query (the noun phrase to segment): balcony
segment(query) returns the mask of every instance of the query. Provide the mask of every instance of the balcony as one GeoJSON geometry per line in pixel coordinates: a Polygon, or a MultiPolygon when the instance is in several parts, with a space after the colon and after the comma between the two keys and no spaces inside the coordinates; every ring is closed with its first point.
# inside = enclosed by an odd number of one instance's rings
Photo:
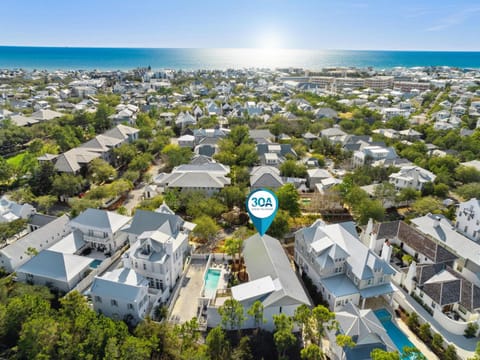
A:
{"type": "Polygon", "coordinates": [[[108,234],[102,234],[98,233],[96,234],[94,233],[93,235],[89,234],[85,234],[83,235],[84,241],[89,242],[101,243],[104,244],[108,242],[109,241],[109,237],[108,234]]]}

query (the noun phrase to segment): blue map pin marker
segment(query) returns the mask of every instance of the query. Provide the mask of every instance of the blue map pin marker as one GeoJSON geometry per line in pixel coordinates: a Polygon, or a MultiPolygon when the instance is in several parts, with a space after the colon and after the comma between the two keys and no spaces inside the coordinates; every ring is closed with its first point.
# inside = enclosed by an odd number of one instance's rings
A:
{"type": "Polygon", "coordinates": [[[278,200],[275,194],[271,191],[267,189],[258,189],[251,192],[247,198],[246,203],[246,207],[250,217],[255,227],[261,236],[264,235],[270,226],[274,219],[278,209],[278,200]]]}

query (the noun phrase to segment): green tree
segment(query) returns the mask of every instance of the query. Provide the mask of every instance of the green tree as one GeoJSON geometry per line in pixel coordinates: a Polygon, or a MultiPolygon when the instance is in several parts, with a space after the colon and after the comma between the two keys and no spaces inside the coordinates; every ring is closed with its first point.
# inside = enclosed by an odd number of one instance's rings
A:
{"type": "Polygon", "coordinates": [[[234,350],[231,356],[231,360],[253,360],[253,357],[251,351],[250,342],[250,338],[247,336],[243,336],[240,340],[239,344],[234,350]]]}
{"type": "Polygon", "coordinates": [[[221,327],[217,326],[211,330],[208,334],[206,338],[207,354],[211,360],[223,360],[227,358],[227,354],[229,354],[230,345],[227,339],[226,339],[224,331],[221,327]]]}
{"type": "Polygon", "coordinates": [[[175,333],[181,341],[181,345],[180,352],[182,352],[186,349],[193,348],[196,343],[200,337],[199,324],[197,318],[193,317],[192,319],[180,325],[175,326],[175,333]]]}
{"type": "Polygon", "coordinates": [[[218,308],[218,313],[220,314],[222,326],[230,329],[231,330],[236,329],[240,336],[241,327],[246,319],[244,314],[244,310],[242,304],[238,301],[232,298],[225,300],[223,305],[218,308]]]}
{"type": "Polygon", "coordinates": [[[320,360],[324,359],[324,355],[321,349],[315,344],[311,343],[301,350],[300,355],[301,359],[304,360],[320,360]]]}
{"type": "Polygon", "coordinates": [[[288,183],[284,185],[277,189],[276,193],[279,203],[279,209],[285,210],[289,212],[290,216],[298,216],[301,214],[300,210],[299,199],[299,195],[293,184],[288,183]]]}
{"type": "Polygon", "coordinates": [[[116,164],[122,166],[128,165],[134,158],[137,154],[137,151],[134,145],[130,143],[125,143],[120,146],[113,149],[113,153],[116,164]]]}
{"type": "Polygon", "coordinates": [[[416,331],[419,326],[419,321],[418,314],[414,312],[411,312],[408,317],[407,324],[409,328],[415,331],[416,331]]]}
{"type": "Polygon", "coordinates": [[[52,193],[60,197],[64,196],[67,197],[71,197],[79,193],[84,185],[84,181],[82,177],[73,175],[71,174],[63,173],[54,177],[52,185],[52,193]]]}
{"type": "Polygon", "coordinates": [[[12,177],[14,175],[14,171],[12,166],[2,157],[0,155],[0,183],[5,183],[9,181],[12,177]]]}
{"type": "Polygon", "coordinates": [[[398,196],[397,201],[404,202],[406,202],[410,206],[411,202],[417,199],[421,196],[421,193],[413,188],[408,187],[406,188],[402,188],[399,193],[398,196]]]}
{"type": "Polygon", "coordinates": [[[479,329],[479,325],[475,322],[469,322],[464,332],[464,336],[468,338],[472,338],[472,337],[476,336],[477,333],[479,329]]]}
{"type": "Polygon", "coordinates": [[[293,319],[301,329],[303,336],[306,342],[311,342],[315,341],[315,330],[313,326],[312,315],[312,310],[307,305],[303,304],[298,307],[295,310],[293,319]]]}
{"type": "Polygon", "coordinates": [[[400,356],[398,352],[390,352],[382,350],[377,348],[372,351],[370,355],[372,360],[401,360],[400,356]]]}
{"type": "Polygon", "coordinates": [[[237,254],[238,256],[238,261],[240,261],[240,254],[242,249],[243,241],[242,239],[233,237],[230,237],[225,240],[224,246],[224,250],[226,254],[230,255],[234,259],[234,263],[237,263],[237,254]]]}
{"type": "Polygon", "coordinates": [[[381,182],[383,183],[377,185],[374,190],[374,196],[380,201],[382,206],[386,207],[387,204],[394,205],[396,194],[395,186],[392,184],[388,182],[381,182]]]}
{"type": "Polygon", "coordinates": [[[272,223],[267,232],[270,236],[280,239],[284,237],[286,233],[290,230],[289,221],[290,216],[288,212],[284,210],[279,210],[276,215],[272,223]]]}
{"type": "Polygon", "coordinates": [[[423,340],[421,341],[428,342],[431,337],[431,328],[429,323],[423,323],[419,328],[418,336],[423,340]]]}
{"type": "Polygon", "coordinates": [[[135,360],[139,360],[150,359],[152,352],[152,344],[146,339],[139,338],[132,336],[128,336],[122,344],[121,343],[120,350],[121,358],[124,359],[135,360]]]}
{"type": "Polygon", "coordinates": [[[149,168],[153,161],[153,156],[149,153],[145,153],[137,155],[131,160],[129,164],[128,169],[132,171],[144,172],[145,171],[149,168]]]}
{"type": "Polygon", "coordinates": [[[218,193],[217,197],[227,208],[231,209],[235,206],[242,208],[244,205],[246,196],[244,190],[237,186],[228,186],[223,188],[222,188],[220,192],[218,193]]]}
{"type": "Polygon", "coordinates": [[[355,347],[356,343],[353,340],[351,336],[346,335],[342,334],[338,334],[336,337],[336,344],[341,347],[344,348],[346,347],[351,348],[355,347]]]}
{"type": "Polygon", "coordinates": [[[247,314],[253,318],[254,320],[255,327],[258,329],[262,324],[266,322],[266,320],[264,317],[264,307],[261,301],[257,300],[250,306],[251,307],[247,310],[247,314]]]}
{"type": "Polygon", "coordinates": [[[113,180],[117,175],[116,170],[109,164],[105,160],[98,158],[91,160],[88,166],[89,177],[93,183],[98,184],[113,180]]]}
{"type": "Polygon", "coordinates": [[[35,201],[39,210],[44,212],[48,215],[49,211],[57,201],[57,197],[50,195],[45,195],[37,197],[35,201]]]}
{"type": "Polygon", "coordinates": [[[15,344],[18,339],[23,324],[32,318],[49,314],[50,310],[50,303],[44,299],[37,295],[29,294],[24,294],[23,296],[11,298],[7,305],[4,324],[6,335],[6,344],[15,344]]]}
{"type": "Polygon", "coordinates": [[[455,345],[451,344],[449,344],[445,350],[444,355],[444,359],[447,360],[457,360],[458,358],[455,345]]]}
{"type": "Polygon", "coordinates": [[[43,162],[33,173],[31,179],[29,180],[29,184],[33,193],[37,196],[45,195],[51,192],[55,171],[53,164],[49,162],[43,162]]]}
{"type": "Polygon", "coordinates": [[[335,319],[335,313],[330,311],[328,308],[322,305],[317,305],[312,311],[312,320],[314,321],[316,332],[317,337],[318,335],[317,342],[316,340],[317,345],[321,347],[321,339],[326,335],[326,331],[329,331],[337,328],[338,325],[335,319]]]}
{"type": "Polygon", "coordinates": [[[297,161],[293,160],[286,160],[279,166],[281,176],[288,177],[296,177],[305,178],[307,175],[307,170],[306,166],[302,164],[298,164],[297,161]]]}
{"type": "Polygon", "coordinates": [[[32,318],[23,323],[18,342],[18,354],[20,359],[46,359],[55,358],[55,350],[59,335],[59,325],[53,318],[47,315],[40,315],[42,316],[32,318]]]}
{"type": "Polygon", "coordinates": [[[212,218],[208,216],[204,215],[192,220],[196,225],[195,229],[193,230],[193,234],[198,237],[207,241],[210,242],[220,229],[220,228],[212,218]]]}
{"type": "Polygon", "coordinates": [[[436,198],[429,196],[425,197],[423,197],[417,200],[413,203],[412,208],[418,216],[422,216],[427,214],[428,213],[438,213],[442,208],[443,207],[441,201],[436,198]]]}
{"type": "Polygon", "coordinates": [[[469,183],[480,182],[480,171],[473,167],[465,166],[461,165],[456,168],[455,173],[455,179],[465,184],[469,183]]]}
{"type": "Polygon", "coordinates": [[[438,333],[434,333],[432,337],[432,346],[437,352],[439,351],[443,351],[443,336],[438,333]]]}
{"type": "Polygon", "coordinates": [[[466,184],[459,187],[454,191],[463,198],[463,199],[468,200],[475,197],[478,197],[478,194],[480,194],[480,182],[476,182],[474,183],[466,184]]]}
{"type": "Polygon", "coordinates": [[[273,315],[273,319],[275,326],[274,341],[281,358],[285,358],[286,351],[295,344],[296,338],[293,334],[293,320],[289,317],[282,313],[283,314],[273,315]]]}
{"type": "Polygon", "coordinates": [[[181,147],[175,144],[167,144],[161,152],[164,160],[166,164],[167,169],[170,170],[174,167],[183,164],[189,163],[193,155],[191,149],[185,147],[181,147]]]}

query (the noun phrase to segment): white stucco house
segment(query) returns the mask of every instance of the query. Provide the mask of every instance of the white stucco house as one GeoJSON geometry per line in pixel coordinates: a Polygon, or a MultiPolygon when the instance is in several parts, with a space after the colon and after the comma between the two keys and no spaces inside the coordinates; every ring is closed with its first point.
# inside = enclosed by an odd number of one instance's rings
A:
{"type": "Polygon", "coordinates": [[[133,270],[128,268],[121,268],[105,273],[104,275],[95,277],[90,290],[94,310],[111,318],[129,321],[136,323],[145,317],[149,303],[148,298],[148,280],[133,270]]]}
{"type": "Polygon", "coordinates": [[[221,323],[221,318],[217,309],[224,304],[225,300],[232,298],[240,302],[244,309],[245,321],[241,327],[246,328],[251,328],[255,327],[254,319],[246,313],[255,301],[259,300],[264,307],[264,314],[265,322],[259,326],[269,331],[274,330],[273,315],[283,313],[291,317],[298,306],[303,305],[311,306],[311,302],[293,268],[282,246],[278,240],[267,235],[261,236],[258,233],[244,241],[243,256],[246,266],[249,281],[236,286],[234,286],[229,290],[219,290],[209,301],[207,308],[207,327],[215,327],[221,323]]]}
{"type": "Polygon", "coordinates": [[[74,230],[78,230],[82,233],[84,241],[88,243],[92,248],[101,251],[112,254],[126,243],[127,239],[127,234],[119,230],[132,220],[130,217],[121,215],[117,213],[103,210],[89,208],[70,221],[70,227],[74,230]]]}
{"type": "Polygon", "coordinates": [[[456,212],[456,219],[455,226],[456,230],[464,235],[470,239],[476,241],[480,241],[480,201],[475,198],[470,199],[470,200],[460,203],[456,212]]]}
{"type": "Polygon", "coordinates": [[[397,191],[398,191],[404,188],[412,188],[416,190],[421,191],[424,187],[426,183],[432,183],[436,179],[436,175],[429,171],[418,166],[403,166],[399,172],[391,174],[389,177],[389,181],[394,185],[397,191]]]}
{"type": "Polygon", "coordinates": [[[382,257],[380,257],[360,241],[353,222],[347,222],[328,225],[318,220],[309,227],[299,230],[295,234],[295,261],[301,272],[306,274],[317,287],[332,311],[341,310],[345,304],[352,303],[364,309],[367,299],[382,296],[391,301],[394,290],[391,284],[391,277],[395,272],[389,264],[391,249],[386,243],[384,247],[382,257]]]}

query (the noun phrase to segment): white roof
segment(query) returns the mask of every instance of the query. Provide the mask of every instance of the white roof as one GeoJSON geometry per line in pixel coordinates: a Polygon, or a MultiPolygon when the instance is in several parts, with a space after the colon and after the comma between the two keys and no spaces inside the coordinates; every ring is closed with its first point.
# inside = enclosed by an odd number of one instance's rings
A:
{"type": "Polygon", "coordinates": [[[127,301],[134,302],[138,299],[141,300],[139,296],[143,289],[148,288],[148,281],[143,276],[128,268],[120,268],[106,273],[101,277],[97,276],[95,277],[90,290],[91,296],[104,296],[109,298],[120,299],[127,301]]]}
{"type": "Polygon", "coordinates": [[[235,286],[231,288],[233,298],[239,301],[243,301],[249,299],[257,298],[275,291],[275,286],[274,282],[270,276],[266,276],[240,285],[235,286]]]}
{"type": "Polygon", "coordinates": [[[59,252],[48,250],[43,250],[18,269],[17,272],[31,274],[45,278],[49,278],[65,282],[68,282],[80,273],[86,270],[92,261],[92,258],[69,254],[64,254],[59,252]]]}
{"type": "Polygon", "coordinates": [[[78,216],[71,221],[71,225],[73,229],[77,225],[114,233],[119,230],[131,220],[131,218],[127,216],[121,215],[117,213],[103,210],[88,208],[78,216]]]}
{"type": "Polygon", "coordinates": [[[480,244],[467,238],[467,237],[457,232],[448,220],[443,215],[437,215],[427,214],[427,215],[410,220],[416,227],[420,231],[425,234],[430,235],[440,243],[445,245],[449,249],[464,259],[468,259],[479,265],[480,263],[480,244]],[[439,218],[439,225],[435,226],[436,219],[439,218]]]}
{"type": "Polygon", "coordinates": [[[67,235],[62,239],[58,242],[49,248],[49,250],[60,252],[66,254],[74,254],[83,247],[87,243],[83,239],[83,234],[79,230],[75,230],[67,235]]]}

